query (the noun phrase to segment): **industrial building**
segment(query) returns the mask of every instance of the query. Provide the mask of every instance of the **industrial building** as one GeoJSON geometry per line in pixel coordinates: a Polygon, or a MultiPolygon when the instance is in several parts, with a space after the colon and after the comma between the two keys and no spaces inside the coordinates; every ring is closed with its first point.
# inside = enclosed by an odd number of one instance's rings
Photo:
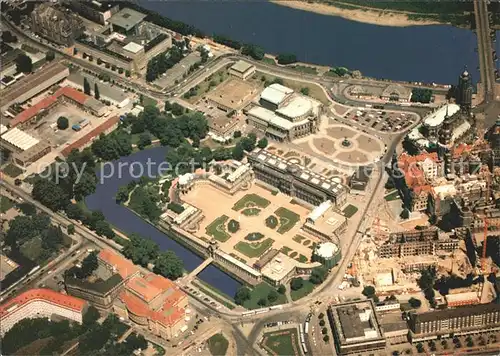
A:
{"type": "Polygon", "coordinates": [[[225,112],[239,111],[251,101],[257,92],[257,86],[249,82],[247,82],[237,78],[230,78],[218,86],[205,97],[209,104],[225,112]]]}
{"type": "Polygon", "coordinates": [[[21,104],[65,79],[69,74],[69,68],[58,62],[52,62],[40,68],[33,74],[29,74],[17,82],[2,91],[0,96],[1,108],[2,113],[6,111],[12,104],[17,103],[21,104]]]}
{"type": "Polygon", "coordinates": [[[119,6],[106,1],[106,2],[91,1],[79,0],[67,0],[67,5],[74,11],[80,15],[96,23],[103,25],[107,25],[110,18],[119,11],[119,6]]]}
{"type": "Polygon", "coordinates": [[[116,86],[112,86],[107,83],[103,83],[99,82],[96,78],[89,75],[85,75],[78,72],[74,72],[69,75],[66,79],[65,83],[70,86],[83,92],[83,84],[85,79],[87,80],[93,92],[94,87],[96,83],[97,83],[100,96],[100,100],[104,100],[108,101],[119,108],[123,108],[130,103],[130,98],[125,94],[123,90],[116,86]]]}
{"type": "Polygon", "coordinates": [[[56,7],[56,5],[49,2],[37,5],[31,14],[31,24],[33,32],[51,41],[64,46],[69,47],[73,45],[75,39],[81,36],[85,29],[84,25],[81,19],[73,13],[56,7]]]}
{"type": "Polygon", "coordinates": [[[75,49],[81,54],[83,58],[88,58],[113,70],[134,72],[138,72],[145,68],[149,60],[155,56],[165,51],[172,46],[172,39],[170,35],[160,27],[142,20],[148,15],[143,14],[131,9],[125,8],[112,16],[107,21],[109,24],[97,30],[87,30],[86,36],[79,38],[75,43],[75,49]]]}
{"type": "Polygon", "coordinates": [[[305,167],[295,164],[291,164],[286,160],[263,149],[256,149],[247,156],[255,174],[255,178],[273,187],[277,188],[282,192],[293,197],[300,199],[315,206],[318,206],[325,201],[330,200],[334,206],[341,206],[346,203],[348,188],[339,182],[334,178],[328,178],[316,173],[312,172],[305,167]]]}
{"type": "Polygon", "coordinates": [[[336,350],[341,355],[379,350],[384,349],[386,345],[386,340],[378,320],[373,302],[370,300],[331,305],[327,311],[328,317],[334,337],[336,350]]]}
{"type": "Polygon", "coordinates": [[[84,300],[74,297],[62,294],[49,289],[32,289],[22,293],[0,306],[0,335],[3,336],[17,323],[22,320],[28,318],[51,318],[55,316],[67,319],[81,324],[88,305],[84,300]]]}
{"type": "Polygon", "coordinates": [[[28,108],[17,115],[10,121],[9,126],[14,127],[25,128],[31,125],[40,118],[46,115],[55,107],[61,103],[68,103],[76,106],[82,110],[90,113],[95,116],[100,117],[105,115],[107,111],[107,107],[99,101],[94,98],[83,93],[71,87],[62,87],[55,92],[54,94],[43,99],[34,105],[28,108]]]}
{"type": "Polygon", "coordinates": [[[409,323],[410,329],[410,337],[412,342],[417,342],[445,337],[451,337],[454,335],[462,335],[473,334],[483,332],[500,331],[500,304],[496,303],[483,304],[442,310],[435,310],[430,312],[416,313],[411,314],[409,323]]]}
{"type": "Polygon", "coordinates": [[[245,109],[247,116],[248,123],[260,130],[264,132],[267,137],[279,141],[288,141],[317,132],[320,118],[323,110],[323,105],[318,101],[312,98],[296,93],[291,89],[278,84],[272,84],[263,90],[258,103],[252,104],[249,108],[245,109]]]}
{"type": "Polygon", "coordinates": [[[17,128],[13,128],[9,130],[6,126],[0,124],[0,147],[5,150],[11,153],[10,157],[13,162],[17,165],[24,168],[46,155],[51,151],[51,147],[49,143],[44,140],[40,140],[24,132],[17,128]]]}
{"type": "Polygon", "coordinates": [[[242,60],[237,61],[234,65],[230,67],[229,72],[229,74],[240,79],[245,80],[249,77],[251,77],[256,71],[256,67],[253,65],[242,60]]]}
{"type": "Polygon", "coordinates": [[[102,134],[108,134],[114,130],[119,125],[120,119],[117,115],[108,119],[76,141],[66,146],[61,152],[64,157],[68,157],[72,150],[82,150],[85,148],[90,146],[94,140],[102,134]]]}

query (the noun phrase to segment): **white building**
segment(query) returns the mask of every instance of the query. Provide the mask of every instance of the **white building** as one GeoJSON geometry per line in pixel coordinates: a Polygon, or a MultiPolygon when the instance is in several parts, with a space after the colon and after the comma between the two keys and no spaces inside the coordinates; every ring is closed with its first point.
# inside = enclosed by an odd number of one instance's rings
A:
{"type": "Polygon", "coordinates": [[[18,322],[26,318],[50,318],[53,314],[82,324],[82,319],[87,309],[87,302],[81,299],[59,293],[49,289],[32,289],[21,294],[4,304],[0,305],[0,335],[4,335],[8,331],[18,322]]]}

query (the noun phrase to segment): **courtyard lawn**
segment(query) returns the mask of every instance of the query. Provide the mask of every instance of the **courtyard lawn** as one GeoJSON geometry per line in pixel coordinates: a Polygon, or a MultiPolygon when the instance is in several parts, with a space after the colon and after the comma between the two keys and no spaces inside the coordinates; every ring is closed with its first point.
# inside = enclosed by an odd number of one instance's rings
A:
{"type": "Polygon", "coordinates": [[[262,233],[258,232],[251,232],[253,233],[249,233],[246,237],[245,235],[245,240],[250,241],[256,241],[260,240],[264,238],[264,235],[262,233]]]}
{"type": "Polygon", "coordinates": [[[302,354],[300,348],[299,341],[296,328],[291,328],[293,329],[288,329],[270,332],[263,335],[261,346],[267,351],[269,355],[277,355],[298,356],[302,354]]]}
{"type": "Polygon", "coordinates": [[[309,260],[309,258],[301,254],[300,254],[298,258],[296,260],[301,263],[307,263],[309,260]]]}
{"type": "Polygon", "coordinates": [[[292,249],[286,246],[284,246],[280,249],[280,253],[281,252],[286,255],[287,255],[292,251],[293,251],[292,249]]]}
{"type": "Polygon", "coordinates": [[[4,173],[13,178],[15,178],[22,174],[23,172],[24,171],[20,168],[11,163],[12,164],[8,164],[4,169],[3,167],[3,173],[4,173]]]}
{"type": "Polygon", "coordinates": [[[293,301],[295,301],[302,298],[306,296],[312,292],[314,288],[314,284],[307,280],[305,280],[304,279],[302,288],[299,289],[295,291],[291,290],[290,294],[293,301]]]}
{"type": "Polygon", "coordinates": [[[214,335],[208,339],[208,347],[211,354],[211,355],[216,356],[222,356],[226,355],[227,350],[228,346],[228,341],[224,336],[223,334],[219,333],[214,335]]]}
{"type": "Polygon", "coordinates": [[[400,196],[398,191],[397,190],[385,196],[384,199],[387,201],[394,201],[400,199],[400,196]]]}
{"type": "Polygon", "coordinates": [[[250,258],[255,258],[259,257],[273,245],[274,239],[268,238],[261,242],[257,242],[249,243],[241,241],[237,243],[233,248],[246,256],[250,258]]]}
{"type": "Polygon", "coordinates": [[[296,223],[300,221],[300,216],[297,214],[283,207],[279,207],[274,213],[278,216],[280,225],[277,230],[278,233],[283,234],[287,232],[293,228],[296,223]]]}
{"type": "Polygon", "coordinates": [[[252,208],[246,208],[241,211],[241,214],[245,216],[255,216],[259,215],[259,214],[261,210],[258,208],[250,207],[252,208]]]}
{"type": "Polygon", "coordinates": [[[9,198],[0,195],[0,213],[4,213],[10,209],[14,206],[14,204],[9,198]]]}
{"type": "Polygon", "coordinates": [[[298,235],[297,235],[293,237],[293,241],[294,241],[300,244],[305,238],[305,237],[298,235]]]}
{"type": "Polygon", "coordinates": [[[225,215],[222,215],[214,220],[211,224],[206,227],[206,231],[207,235],[214,237],[217,241],[223,242],[227,241],[231,236],[226,230],[225,224],[229,217],[225,215]]]}
{"type": "Polygon", "coordinates": [[[232,209],[236,211],[239,211],[244,208],[254,208],[256,207],[261,208],[265,208],[270,205],[270,201],[256,194],[247,194],[234,204],[233,208],[232,209]]]}
{"type": "Polygon", "coordinates": [[[277,291],[274,287],[265,282],[261,282],[261,283],[257,285],[251,290],[250,295],[250,299],[244,302],[243,307],[250,310],[264,307],[257,304],[260,299],[266,299],[267,302],[266,306],[271,306],[276,305],[283,304],[287,302],[286,295],[278,294],[278,299],[272,303],[267,300],[267,297],[272,290],[277,291]]]}
{"type": "Polygon", "coordinates": [[[355,215],[358,210],[359,209],[355,206],[350,204],[343,210],[344,215],[348,218],[353,217],[351,216],[355,215]]]}

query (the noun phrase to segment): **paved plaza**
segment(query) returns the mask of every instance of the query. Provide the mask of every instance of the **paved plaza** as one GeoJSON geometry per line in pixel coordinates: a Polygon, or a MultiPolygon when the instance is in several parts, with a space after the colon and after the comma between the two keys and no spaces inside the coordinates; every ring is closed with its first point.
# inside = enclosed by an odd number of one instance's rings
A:
{"type": "Polygon", "coordinates": [[[324,120],[318,133],[293,141],[297,145],[305,152],[314,155],[321,155],[325,156],[331,160],[347,165],[366,165],[378,161],[384,152],[384,144],[380,139],[358,131],[345,125],[329,120],[324,120]]]}

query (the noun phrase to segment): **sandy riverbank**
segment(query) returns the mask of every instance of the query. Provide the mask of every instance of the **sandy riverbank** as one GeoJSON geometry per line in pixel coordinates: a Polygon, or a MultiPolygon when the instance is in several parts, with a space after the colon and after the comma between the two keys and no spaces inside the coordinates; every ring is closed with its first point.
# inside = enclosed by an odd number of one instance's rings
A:
{"type": "Polygon", "coordinates": [[[284,6],[290,7],[296,9],[313,12],[320,14],[340,17],[354,21],[382,26],[403,27],[442,24],[436,21],[426,20],[418,21],[408,19],[407,14],[403,13],[372,10],[356,9],[344,9],[331,5],[316,3],[309,3],[305,1],[295,0],[288,1],[276,0],[271,0],[273,3],[284,6]]]}

